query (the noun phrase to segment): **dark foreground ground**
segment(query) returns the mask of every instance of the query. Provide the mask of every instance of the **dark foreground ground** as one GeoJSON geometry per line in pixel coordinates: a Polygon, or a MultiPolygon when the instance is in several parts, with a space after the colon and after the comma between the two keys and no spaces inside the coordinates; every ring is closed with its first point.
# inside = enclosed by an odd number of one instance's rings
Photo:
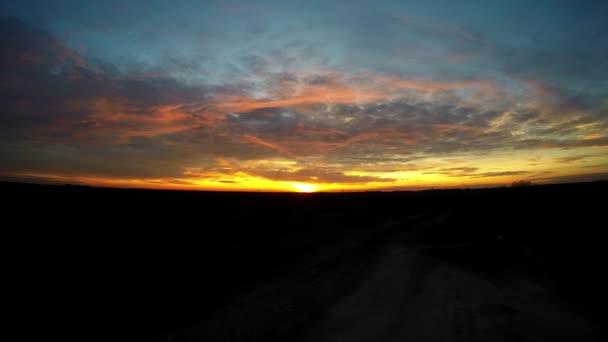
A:
{"type": "Polygon", "coordinates": [[[41,332],[51,338],[72,335],[84,340],[175,341],[606,341],[605,321],[606,300],[605,259],[608,182],[513,188],[382,193],[310,194],[223,193],[104,189],[68,186],[47,186],[0,183],[3,200],[5,259],[8,298],[17,303],[10,313],[16,322],[12,329],[25,336],[41,332]]]}

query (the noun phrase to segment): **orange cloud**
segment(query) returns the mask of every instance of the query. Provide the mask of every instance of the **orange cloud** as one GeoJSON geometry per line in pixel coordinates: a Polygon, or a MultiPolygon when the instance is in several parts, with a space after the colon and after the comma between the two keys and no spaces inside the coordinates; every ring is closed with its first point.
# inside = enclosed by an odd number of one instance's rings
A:
{"type": "Polygon", "coordinates": [[[389,76],[381,75],[370,73],[354,75],[351,79],[361,82],[369,82],[374,83],[378,86],[387,91],[411,90],[425,92],[453,90],[476,89],[492,89],[495,85],[488,81],[473,80],[463,81],[437,81],[433,82],[412,80],[389,76]]]}
{"type": "Polygon", "coordinates": [[[484,132],[481,128],[474,127],[462,125],[450,124],[434,124],[430,125],[433,129],[433,130],[441,135],[444,135],[451,132],[460,132],[476,134],[484,132]]]}
{"type": "MultiPolygon", "coordinates": [[[[425,137],[420,133],[410,133],[401,131],[396,128],[384,128],[371,131],[354,134],[350,134],[336,130],[309,130],[317,135],[317,133],[335,133],[339,134],[339,139],[329,141],[318,137],[311,139],[299,134],[294,134],[281,138],[280,141],[272,141],[268,139],[263,139],[253,135],[245,135],[244,138],[248,141],[274,150],[287,155],[293,155],[302,156],[321,153],[339,149],[357,143],[364,142],[368,145],[382,145],[387,146],[401,144],[413,144],[425,137]]],[[[307,132],[307,129],[302,130],[307,132]]]]}
{"type": "Polygon", "coordinates": [[[257,100],[251,97],[229,97],[221,99],[222,101],[217,107],[221,110],[240,113],[265,108],[271,108],[290,107],[304,105],[331,103],[349,104],[362,103],[368,103],[374,101],[379,101],[387,98],[387,95],[379,92],[367,92],[362,90],[350,88],[343,85],[332,85],[330,86],[313,86],[307,87],[296,94],[289,98],[276,100],[257,100]]]}
{"type": "MultiPolygon", "coordinates": [[[[279,85],[272,88],[264,100],[249,96],[225,96],[217,99],[216,108],[222,111],[241,113],[266,108],[294,107],[318,104],[363,104],[397,98],[407,94],[406,92],[422,92],[427,93],[437,91],[466,90],[491,91],[494,87],[493,82],[472,80],[468,81],[433,82],[413,80],[371,73],[345,74],[329,71],[321,71],[316,74],[309,72],[294,74],[295,79],[279,80],[269,80],[279,85]],[[314,81],[315,77],[320,79],[319,83],[314,81]]],[[[271,76],[266,74],[260,76],[267,78],[271,76]]]]}
{"type": "Polygon", "coordinates": [[[103,137],[112,139],[118,142],[126,142],[130,137],[137,136],[149,137],[179,132],[195,128],[205,122],[205,115],[195,116],[186,112],[182,104],[142,108],[130,104],[124,99],[117,99],[99,98],[89,103],[73,103],[67,106],[72,109],[83,109],[91,113],[89,116],[79,121],[69,120],[62,120],[55,125],[59,128],[81,124],[87,127],[77,133],[77,137],[86,138],[103,137]]]}
{"type": "Polygon", "coordinates": [[[275,150],[278,152],[283,153],[289,154],[290,152],[285,148],[279,145],[265,140],[260,138],[253,135],[245,135],[243,136],[247,142],[251,142],[255,144],[275,150]]]}
{"type": "MultiPolygon", "coordinates": [[[[215,135],[224,136],[232,134],[220,128],[229,112],[243,113],[265,108],[292,108],[309,115],[314,115],[316,106],[330,104],[359,104],[363,105],[375,102],[396,99],[408,95],[424,95],[431,92],[458,90],[490,91],[494,88],[491,82],[479,81],[428,82],[370,73],[348,74],[334,71],[312,70],[307,72],[297,73],[288,78],[282,78],[272,74],[259,74],[272,84],[265,99],[259,99],[253,96],[221,94],[207,101],[198,103],[179,103],[155,106],[146,106],[136,103],[125,97],[104,97],[69,100],[56,111],[89,113],[77,119],[62,119],[55,124],[57,130],[83,127],[83,129],[72,130],[71,135],[85,139],[99,137],[120,142],[128,141],[129,137],[140,136],[149,137],[186,131],[202,126],[216,128],[215,135]]],[[[252,135],[243,136],[246,141],[269,148],[281,153],[305,153],[301,150],[314,146],[322,151],[332,150],[365,140],[399,139],[408,143],[413,143],[414,139],[413,135],[400,132],[376,131],[353,135],[344,131],[328,128],[311,128],[300,125],[290,132],[294,136],[283,139],[279,142],[252,135]],[[297,136],[318,137],[312,141],[298,141],[297,136]],[[328,139],[331,134],[337,136],[328,139]]],[[[438,127],[438,131],[445,132],[447,127],[438,127]]],[[[452,129],[467,130],[462,127],[452,129]]]]}

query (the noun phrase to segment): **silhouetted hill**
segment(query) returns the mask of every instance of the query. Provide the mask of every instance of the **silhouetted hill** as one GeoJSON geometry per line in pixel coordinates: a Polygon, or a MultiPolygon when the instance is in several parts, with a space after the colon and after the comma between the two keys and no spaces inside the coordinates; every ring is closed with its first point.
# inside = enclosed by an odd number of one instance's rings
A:
{"type": "Polygon", "coordinates": [[[577,311],[596,324],[602,319],[596,310],[606,304],[604,270],[607,181],[588,183],[481,189],[438,190],[414,192],[385,192],[296,194],[288,193],[238,193],[112,189],[89,187],[0,183],[10,268],[23,299],[22,314],[30,320],[50,323],[55,328],[102,339],[130,336],[134,339],[164,340],[223,308],[234,298],[269,280],[301,270],[313,260],[330,260],[326,256],[358,244],[348,257],[364,265],[374,258],[381,242],[391,238],[391,232],[409,229],[415,222],[423,222],[418,240],[433,245],[463,241],[476,247],[460,251],[436,251],[435,257],[473,265],[479,270],[498,271],[518,264],[513,250],[540,265],[547,272],[536,276],[550,278],[559,284],[561,296],[577,311]]]}

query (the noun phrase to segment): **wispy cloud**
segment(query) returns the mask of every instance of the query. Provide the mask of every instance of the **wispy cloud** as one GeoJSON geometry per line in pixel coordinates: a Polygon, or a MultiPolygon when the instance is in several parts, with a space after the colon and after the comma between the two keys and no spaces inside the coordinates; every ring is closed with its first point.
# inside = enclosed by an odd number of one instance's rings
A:
{"type": "Polygon", "coordinates": [[[565,163],[580,162],[587,158],[594,156],[592,155],[575,155],[571,156],[567,156],[558,158],[556,160],[557,163],[565,163]]]}
{"type": "Polygon", "coordinates": [[[581,51],[582,65],[566,61],[570,49],[544,53],[533,47],[509,50],[511,40],[490,39],[492,32],[444,18],[394,14],[364,17],[372,25],[364,33],[345,17],[339,25],[322,16],[315,20],[318,25],[304,31],[306,20],[289,24],[250,18],[240,26],[243,14],[239,9],[213,27],[192,23],[173,26],[166,32],[179,32],[198,43],[167,40],[168,51],[134,27],[135,42],[126,37],[106,37],[103,30],[91,30],[127,50],[143,43],[137,55],[108,52],[103,39],[63,37],[50,28],[13,17],[0,17],[0,174],[116,185],[160,185],[181,187],[290,189],[290,182],[316,183],[323,189],[364,189],[368,187],[401,188],[412,184],[432,186],[504,182],[521,177],[538,177],[556,164],[577,165],[592,158],[600,174],[606,167],[604,150],[608,145],[608,113],[602,81],[607,71],[591,51],[581,51]],[[74,41],[91,44],[90,48],[75,47],[74,41]],[[418,65],[402,55],[417,55],[418,65]],[[560,65],[576,73],[560,72],[560,65]],[[461,56],[475,56],[475,62],[461,56]],[[380,21],[392,16],[396,21],[380,21]]]}

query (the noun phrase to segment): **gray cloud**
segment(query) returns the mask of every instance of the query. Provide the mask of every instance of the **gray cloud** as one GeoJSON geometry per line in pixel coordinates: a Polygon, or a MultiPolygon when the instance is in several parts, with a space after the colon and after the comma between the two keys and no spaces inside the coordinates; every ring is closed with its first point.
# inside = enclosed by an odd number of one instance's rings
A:
{"type": "Polygon", "coordinates": [[[557,158],[556,161],[558,163],[567,163],[585,161],[583,160],[589,157],[591,157],[594,155],[574,155],[572,156],[568,156],[557,158]]]}
{"type": "MultiPolygon", "coordinates": [[[[482,86],[454,85],[405,79],[386,74],[352,75],[339,70],[324,72],[271,71],[276,64],[290,65],[289,55],[281,49],[246,54],[234,66],[234,76],[222,82],[213,79],[213,73],[192,57],[168,56],[158,65],[132,63],[129,68],[119,68],[107,62],[89,59],[69,48],[59,39],[18,19],[0,17],[0,135],[0,171],[7,173],[29,170],[114,177],[177,178],[184,176],[184,170],[192,169],[229,175],[235,173],[216,165],[218,159],[229,158],[240,161],[274,158],[293,159],[299,164],[293,170],[240,167],[241,172],[274,180],[349,184],[395,180],[384,177],[346,175],[344,169],[364,169],[382,172],[412,170],[447,176],[481,178],[530,174],[524,170],[487,172],[475,166],[440,168],[405,163],[422,161],[426,158],[472,153],[477,155],[506,150],[569,149],[584,147],[608,146],[608,110],[600,105],[601,91],[592,92],[591,97],[562,85],[564,79],[552,85],[531,85],[534,94],[511,98],[503,88],[491,81],[482,86]],[[518,103],[544,92],[548,97],[525,107],[518,103]],[[309,158],[321,159],[326,166],[306,164],[309,158]],[[300,89],[315,89],[319,91],[301,94],[300,89]],[[372,94],[369,100],[358,101],[372,94]],[[187,74],[199,75],[188,79],[187,74]]],[[[465,40],[478,47],[483,38],[474,32],[433,22],[410,20],[405,25],[409,29],[448,39],[465,40]]],[[[514,75],[510,82],[525,78],[529,71],[519,65],[528,55],[513,54],[503,58],[504,68],[514,75]]],[[[312,58],[320,58],[318,49],[303,43],[295,45],[312,58]]],[[[590,155],[574,155],[557,159],[561,164],[581,160],[590,155]]],[[[555,65],[539,72],[540,78],[545,77],[555,65]]],[[[578,70],[575,64],[572,69],[585,75],[592,71],[578,70]]]]}
{"type": "Polygon", "coordinates": [[[500,172],[487,172],[473,175],[473,177],[478,178],[494,177],[503,176],[509,176],[520,175],[529,174],[532,172],[528,171],[504,171],[500,172]]]}

